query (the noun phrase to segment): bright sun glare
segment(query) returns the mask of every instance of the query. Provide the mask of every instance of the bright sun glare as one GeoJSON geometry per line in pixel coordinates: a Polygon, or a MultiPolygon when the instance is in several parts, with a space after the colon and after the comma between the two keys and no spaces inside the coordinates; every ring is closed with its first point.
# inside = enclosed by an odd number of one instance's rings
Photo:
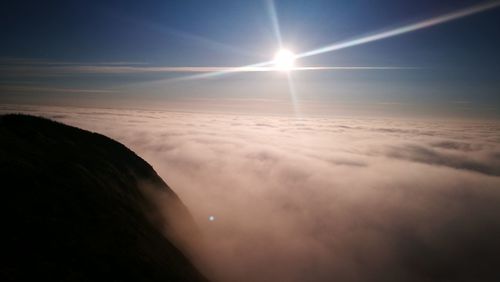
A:
{"type": "Polygon", "coordinates": [[[276,54],[273,61],[274,63],[275,68],[282,71],[290,71],[294,66],[295,56],[291,51],[284,49],[280,49],[276,54]]]}

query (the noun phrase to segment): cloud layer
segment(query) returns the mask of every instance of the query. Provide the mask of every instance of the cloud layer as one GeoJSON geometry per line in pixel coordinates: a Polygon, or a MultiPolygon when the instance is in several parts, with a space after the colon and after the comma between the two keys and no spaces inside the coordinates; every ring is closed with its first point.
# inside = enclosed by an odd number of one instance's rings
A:
{"type": "Polygon", "coordinates": [[[193,247],[203,266],[216,281],[478,281],[498,280],[500,276],[496,270],[500,257],[500,124],[484,122],[441,122],[382,119],[293,118],[266,116],[248,116],[128,110],[33,107],[1,107],[0,112],[20,111],[41,115],[83,128],[105,134],[125,144],[149,162],[181,198],[193,214],[204,236],[206,248],[193,247]]]}

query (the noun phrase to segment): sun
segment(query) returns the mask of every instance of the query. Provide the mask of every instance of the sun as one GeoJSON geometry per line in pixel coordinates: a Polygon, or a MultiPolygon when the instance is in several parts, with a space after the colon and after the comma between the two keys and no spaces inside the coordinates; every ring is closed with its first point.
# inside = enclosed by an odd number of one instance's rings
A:
{"type": "Polygon", "coordinates": [[[273,61],[274,65],[275,68],[281,71],[289,71],[293,69],[295,61],[295,54],[292,52],[286,49],[281,49],[277,51],[273,61]]]}

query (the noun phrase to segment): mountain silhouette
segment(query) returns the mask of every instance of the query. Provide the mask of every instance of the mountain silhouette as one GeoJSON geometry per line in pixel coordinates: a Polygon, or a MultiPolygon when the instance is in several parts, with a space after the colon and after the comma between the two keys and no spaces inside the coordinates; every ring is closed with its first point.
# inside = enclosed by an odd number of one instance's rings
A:
{"type": "MultiPolygon", "coordinates": [[[[38,117],[23,115],[2,115],[0,119],[0,159],[1,225],[0,238],[1,250],[0,281],[207,281],[204,277],[192,264],[166,232],[176,232],[181,235],[183,230],[177,230],[160,213],[157,206],[151,199],[152,192],[169,199],[166,204],[177,208],[178,216],[183,218],[185,226],[194,225],[187,211],[175,194],[157,174],[149,164],[123,145],[105,136],[38,117]]],[[[177,210],[169,209],[173,214],[177,210]]]]}

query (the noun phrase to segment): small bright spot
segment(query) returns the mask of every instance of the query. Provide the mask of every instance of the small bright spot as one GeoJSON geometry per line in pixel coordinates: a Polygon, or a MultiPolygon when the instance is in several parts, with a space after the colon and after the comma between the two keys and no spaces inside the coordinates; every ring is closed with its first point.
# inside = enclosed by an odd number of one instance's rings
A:
{"type": "Polygon", "coordinates": [[[275,68],[282,71],[290,71],[294,66],[295,56],[291,51],[284,49],[280,49],[276,54],[273,61],[274,63],[275,68]]]}
{"type": "Polygon", "coordinates": [[[215,216],[210,216],[208,217],[209,221],[214,221],[215,220],[215,216]]]}

